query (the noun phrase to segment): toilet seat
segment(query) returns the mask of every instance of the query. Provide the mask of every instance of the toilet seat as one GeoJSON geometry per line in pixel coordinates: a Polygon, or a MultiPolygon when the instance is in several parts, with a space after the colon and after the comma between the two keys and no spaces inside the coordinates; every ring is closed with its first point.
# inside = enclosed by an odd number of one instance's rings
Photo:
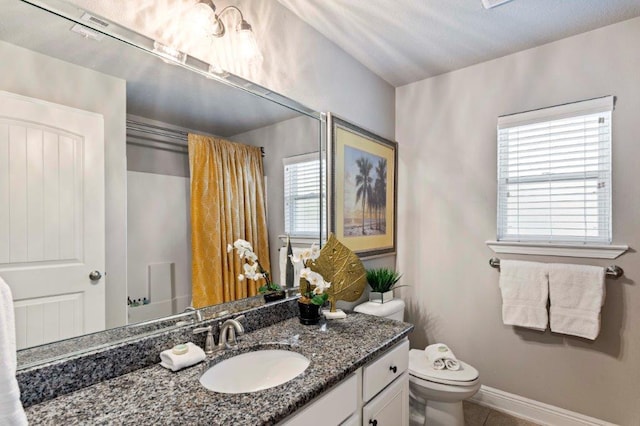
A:
{"type": "Polygon", "coordinates": [[[415,378],[425,380],[430,382],[454,386],[466,387],[478,384],[479,373],[475,368],[468,364],[459,360],[458,361],[461,367],[460,370],[454,371],[445,369],[441,370],[434,369],[428,360],[423,350],[415,349],[411,349],[409,353],[409,374],[415,378]]]}

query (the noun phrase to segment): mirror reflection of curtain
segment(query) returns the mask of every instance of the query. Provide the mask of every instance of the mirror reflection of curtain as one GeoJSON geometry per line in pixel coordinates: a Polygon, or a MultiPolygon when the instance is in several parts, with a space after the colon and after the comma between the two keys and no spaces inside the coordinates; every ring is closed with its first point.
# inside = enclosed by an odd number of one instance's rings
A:
{"type": "Polygon", "coordinates": [[[191,177],[192,269],[193,306],[197,308],[257,295],[257,288],[264,283],[250,280],[239,281],[237,277],[241,272],[241,265],[236,252],[227,253],[227,246],[240,237],[251,243],[263,267],[270,272],[264,177],[261,148],[236,143],[213,137],[188,134],[188,146],[191,177]]]}

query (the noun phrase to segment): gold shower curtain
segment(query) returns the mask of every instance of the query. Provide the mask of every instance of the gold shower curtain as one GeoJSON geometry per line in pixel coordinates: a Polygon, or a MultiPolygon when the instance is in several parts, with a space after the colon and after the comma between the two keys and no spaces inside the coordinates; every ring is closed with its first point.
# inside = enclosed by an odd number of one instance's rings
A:
{"type": "Polygon", "coordinates": [[[237,277],[241,272],[241,265],[236,252],[227,253],[227,246],[240,237],[251,243],[263,267],[270,272],[264,178],[261,148],[231,142],[219,138],[188,134],[188,145],[191,180],[192,271],[192,290],[193,306],[197,308],[257,295],[257,288],[264,283],[250,280],[239,281],[237,277]]]}

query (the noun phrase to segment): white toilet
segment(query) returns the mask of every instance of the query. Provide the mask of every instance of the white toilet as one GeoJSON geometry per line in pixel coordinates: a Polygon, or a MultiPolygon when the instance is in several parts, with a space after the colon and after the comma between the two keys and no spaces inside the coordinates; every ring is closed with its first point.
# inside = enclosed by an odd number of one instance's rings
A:
{"type": "MultiPolygon", "coordinates": [[[[461,368],[457,371],[433,369],[426,357],[424,350],[418,349],[411,349],[409,353],[409,378],[411,413],[411,423],[432,426],[464,426],[464,421],[462,401],[473,396],[480,389],[480,384],[478,371],[470,365],[459,360],[461,368]]],[[[401,321],[403,320],[405,303],[399,298],[383,304],[370,302],[364,303],[355,307],[354,311],[401,321]]]]}

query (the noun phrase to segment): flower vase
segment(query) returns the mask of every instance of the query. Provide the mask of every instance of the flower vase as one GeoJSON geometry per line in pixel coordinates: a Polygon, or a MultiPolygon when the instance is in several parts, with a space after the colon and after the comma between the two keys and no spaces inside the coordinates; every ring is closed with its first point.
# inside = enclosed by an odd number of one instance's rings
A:
{"type": "Polygon", "coordinates": [[[317,324],[320,319],[320,315],[319,311],[321,306],[310,303],[303,303],[298,300],[299,314],[299,319],[302,324],[306,325],[310,325],[317,324]]]}

